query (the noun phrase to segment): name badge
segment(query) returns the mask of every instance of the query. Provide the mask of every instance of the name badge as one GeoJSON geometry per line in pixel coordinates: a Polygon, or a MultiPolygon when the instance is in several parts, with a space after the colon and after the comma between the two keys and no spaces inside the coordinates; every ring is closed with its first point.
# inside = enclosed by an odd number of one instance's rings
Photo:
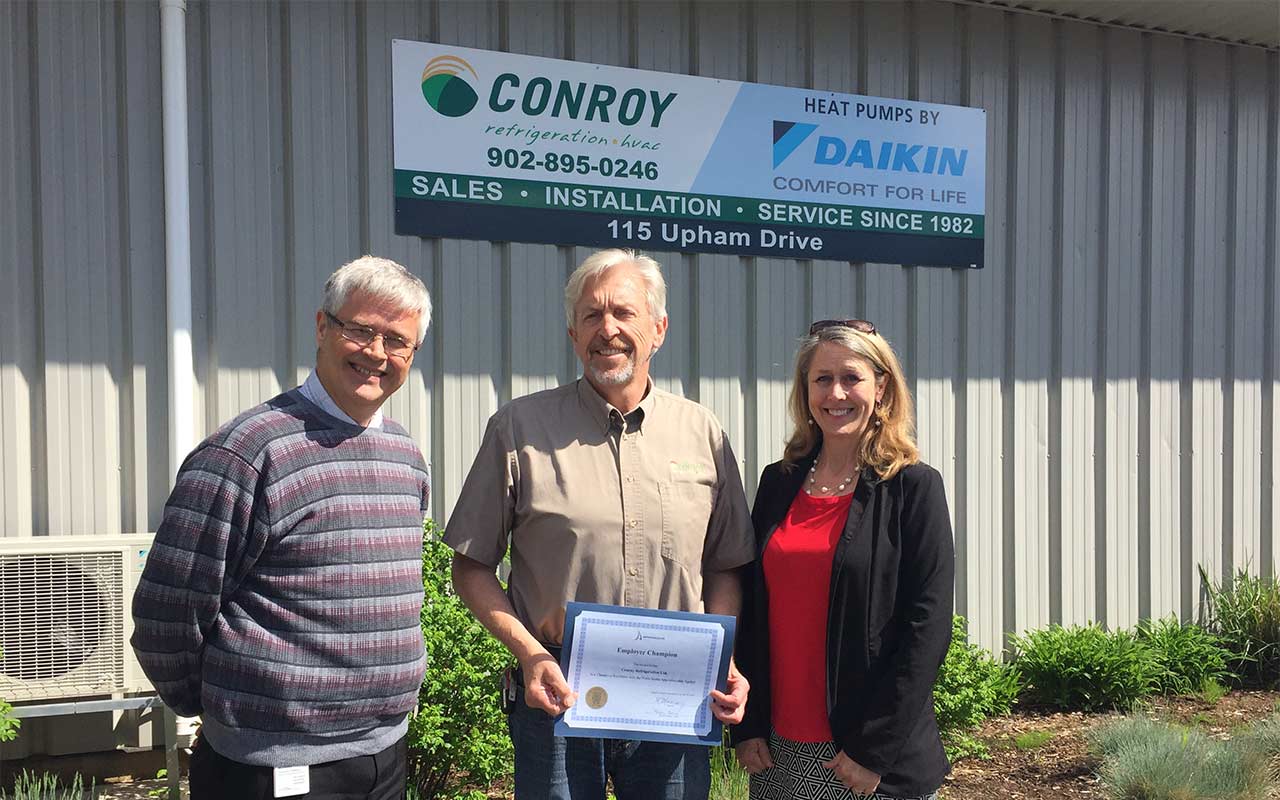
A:
{"type": "Polygon", "coordinates": [[[274,768],[273,783],[275,798],[291,797],[309,794],[309,766],[303,766],[274,768]]]}

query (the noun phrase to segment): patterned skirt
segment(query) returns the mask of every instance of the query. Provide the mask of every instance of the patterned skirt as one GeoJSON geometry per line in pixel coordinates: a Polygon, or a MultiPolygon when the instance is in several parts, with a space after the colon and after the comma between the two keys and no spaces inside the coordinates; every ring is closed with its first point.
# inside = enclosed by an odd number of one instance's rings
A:
{"type": "Polygon", "coordinates": [[[833,771],[822,765],[835,757],[836,749],[834,742],[807,743],[791,741],[770,732],[769,745],[774,766],[750,777],[749,800],[938,800],[936,792],[916,798],[898,798],[878,793],[863,795],[853,792],[842,785],[833,771]]]}

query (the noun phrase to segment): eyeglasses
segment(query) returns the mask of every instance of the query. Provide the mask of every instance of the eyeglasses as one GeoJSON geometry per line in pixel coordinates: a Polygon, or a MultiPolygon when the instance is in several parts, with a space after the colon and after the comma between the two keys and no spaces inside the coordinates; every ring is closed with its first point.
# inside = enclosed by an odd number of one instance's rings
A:
{"type": "Polygon", "coordinates": [[[405,361],[418,349],[419,345],[413,344],[398,335],[378,332],[370,328],[342,320],[326,310],[324,315],[340,330],[342,337],[362,347],[370,347],[376,339],[381,338],[384,352],[388,355],[397,357],[405,361]]]}
{"type": "Polygon", "coordinates": [[[875,325],[871,322],[865,319],[829,320],[814,321],[809,328],[809,336],[814,335],[825,329],[835,327],[846,327],[865,334],[874,335],[878,333],[875,325]]]}

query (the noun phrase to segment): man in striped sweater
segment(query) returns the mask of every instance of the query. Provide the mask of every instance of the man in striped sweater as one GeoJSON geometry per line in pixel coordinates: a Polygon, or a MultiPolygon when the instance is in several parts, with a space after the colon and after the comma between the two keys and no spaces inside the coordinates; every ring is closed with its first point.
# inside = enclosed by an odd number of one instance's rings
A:
{"type": "Polygon", "coordinates": [[[381,405],[403,384],[429,324],[431,304],[424,284],[396,262],[365,256],[338,269],[325,284],[323,305],[316,315],[317,367],[302,385],[247,411],[218,429],[188,456],[178,474],[133,603],[135,653],[164,701],[182,715],[201,715],[202,727],[190,763],[191,797],[244,800],[305,795],[310,798],[401,798],[404,792],[407,713],[414,708],[426,661],[420,629],[422,522],[428,506],[428,471],[419,449],[404,428],[382,416],[381,405]]]}

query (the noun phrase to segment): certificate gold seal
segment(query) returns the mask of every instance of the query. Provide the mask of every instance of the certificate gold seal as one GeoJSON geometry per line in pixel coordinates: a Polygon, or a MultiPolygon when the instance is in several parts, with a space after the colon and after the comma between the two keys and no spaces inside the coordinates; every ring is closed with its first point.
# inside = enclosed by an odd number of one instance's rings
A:
{"type": "Polygon", "coordinates": [[[585,696],[585,700],[588,706],[592,709],[600,709],[608,702],[608,695],[605,689],[599,686],[595,686],[587,690],[585,696]]]}

